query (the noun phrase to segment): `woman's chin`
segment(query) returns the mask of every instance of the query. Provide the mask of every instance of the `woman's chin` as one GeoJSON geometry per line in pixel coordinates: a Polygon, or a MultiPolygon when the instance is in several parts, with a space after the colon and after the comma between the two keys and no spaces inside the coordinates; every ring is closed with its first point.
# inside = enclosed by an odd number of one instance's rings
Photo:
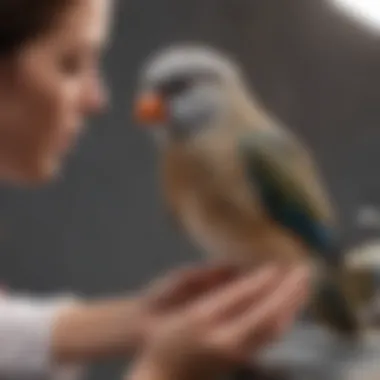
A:
{"type": "Polygon", "coordinates": [[[30,163],[23,165],[19,165],[17,168],[5,170],[0,170],[0,181],[16,186],[29,187],[39,187],[55,181],[60,178],[61,170],[61,162],[51,160],[39,162],[30,163]]]}

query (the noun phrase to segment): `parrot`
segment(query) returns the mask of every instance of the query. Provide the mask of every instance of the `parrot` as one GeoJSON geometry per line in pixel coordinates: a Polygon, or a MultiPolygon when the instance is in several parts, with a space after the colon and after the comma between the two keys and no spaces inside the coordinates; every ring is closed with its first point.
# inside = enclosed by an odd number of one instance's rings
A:
{"type": "Polygon", "coordinates": [[[360,334],[362,324],[357,312],[360,294],[356,297],[358,280],[363,293],[369,294],[374,280],[366,273],[349,274],[345,269],[343,250],[340,243],[337,217],[318,168],[309,149],[301,139],[265,109],[254,92],[250,91],[240,65],[227,55],[212,47],[188,43],[183,43],[163,48],[147,59],[139,74],[133,108],[134,116],[139,125],[152,132],[158,150],[161,191],[167,212],[179,230],[191,239],[210,260],[226,261],[245,268],[253,268],[269,262],[277,262],[287,264],[305,262],[312,266],[315,277],[309,310],[329,328],[340,336],[355,340],[360,334]]]}

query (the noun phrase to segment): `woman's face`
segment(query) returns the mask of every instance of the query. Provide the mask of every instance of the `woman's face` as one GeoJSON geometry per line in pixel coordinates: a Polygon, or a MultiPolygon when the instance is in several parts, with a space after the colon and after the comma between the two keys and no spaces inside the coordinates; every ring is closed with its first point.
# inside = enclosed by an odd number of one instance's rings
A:
{"type": "Polygon", "coordinates": [[[58,21],[49,32],[26,45],[17,56],[0,63],[0,178],[4,180],[28,183],[38,183],[50,178],[59,171],[62,161],[82,131],[87,117],[102,110],[106,102],[99,64],[102,50],[106,42],[110,22],[111,0],[79,0],[58,17],[58,21]]]}

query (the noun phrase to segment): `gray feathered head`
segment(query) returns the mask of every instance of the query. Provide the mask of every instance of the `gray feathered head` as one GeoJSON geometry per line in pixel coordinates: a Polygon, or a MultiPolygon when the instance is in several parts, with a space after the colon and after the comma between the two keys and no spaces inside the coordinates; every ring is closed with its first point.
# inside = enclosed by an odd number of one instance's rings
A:
{"type": "Polygon", "coordinates": [[[185,138],[191,136],[210,127],[216,119],[226,114],[231,106],[231,95],[236,89],[241,87],[241,75],[239,67],[227,57],[214,49],[208,47],[189,44],[168,47],[155,54],[145,64],[140,74],[136,110],[136,115],[139,122],[152,126],[162,126],[171,137],[178,138],[185,138]]]}

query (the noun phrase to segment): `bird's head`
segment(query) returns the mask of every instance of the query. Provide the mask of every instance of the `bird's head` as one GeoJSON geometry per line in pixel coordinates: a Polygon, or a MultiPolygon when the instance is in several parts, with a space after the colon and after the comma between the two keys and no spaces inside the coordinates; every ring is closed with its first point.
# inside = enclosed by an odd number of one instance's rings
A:
{"type": "Polygon", "coordinates": [[[165,138],[184,140],[196,136],[205,131],[218,126],[218,120],[226,115],[231,107],[231,96],[233,89],[239,87],[240,76],[239,69],[234,63],[218,52],[208,47],[188,45],[165,48],[150,59],[142,70],[139,83],[135,107],[135,115],[139,124],[150,127],[159,134],[164,134],[165,138]]]}

